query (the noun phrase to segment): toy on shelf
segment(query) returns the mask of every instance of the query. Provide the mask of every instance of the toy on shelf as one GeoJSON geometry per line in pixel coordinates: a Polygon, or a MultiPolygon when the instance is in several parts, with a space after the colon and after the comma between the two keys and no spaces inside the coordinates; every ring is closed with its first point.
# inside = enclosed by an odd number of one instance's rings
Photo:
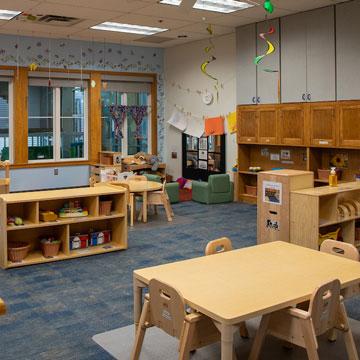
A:
{"type": "Polygon", "coordinates": [[[69,203],[65,203],[63,209],[62,207],[59,211],[59,218],[63,218],[84,217],[89,216],[87,208],[81,206],[80,202],[78,201],[70,201],[69,203]]]}
{"type": "Polygon", "coordinates": [[[82,234],[78,233],[73,236],[70,236],[70,250],[80,249],[87,248],[89,245],[89,235],[87,234],[82,234]]]}
{"type": "Polygon", "coordinates": [[[249,167],[249,171],[254,172],[258,172],[262,171],[262,168],[260,167],[249,167]]]}
{"type": "Polygon", "coordinates": [[[44,236],[46,237],[41,237],[40,244],[41,242],[41,247],[43,255],[46,258],[52,258],[58,255],[60,248],[61,244],[61,240],[57,240],[52,236],[44,236]]]}
{"type": "Polygon", "coordinates": [[[24,225],[23,219],[21,217],[13,216],[8,216],[7,221],[7,225],[10,226],[20,226],[24,225]]]}
{"type": "Polygon", "coordinates": [[[335,240],[343,240],[341,239],[340,238],[340,234],[341,228],[339,227],[338,229],[332,232],[327,233],[322,235],[323,234],[319,234],[318,244],[319,246],[320,247],[323,242],[328,239],[335,240]]]}
{"type": "Polygon", "coordinates": [[[90,246],[95,246],[100,245],[111,242],[111,231],[109,230],[102,230],[104,231],[94,232],[90,232],[90,236],[89,243],[90,241],[90,246]]]}
{"type": "Polygon", "coordinates": [[[52,222],[57,220],[58,219],[58,215],[53,211],[47,210],[40,210],[40,221],[47,222],[52,222]]]}

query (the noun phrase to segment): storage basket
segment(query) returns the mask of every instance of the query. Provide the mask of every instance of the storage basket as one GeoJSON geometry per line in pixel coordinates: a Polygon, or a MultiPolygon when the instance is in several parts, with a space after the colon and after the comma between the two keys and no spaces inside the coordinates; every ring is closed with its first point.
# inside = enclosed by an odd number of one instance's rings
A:
{"type": "Polygon", "coordinates": [[[255,186],[245,185],[245,194],[253,196],[257,196],[257,187],[255,186]]]}
{"type": "Polygon", "coordinates": [[[100,208],[99,210],[100,216],[107,216],[111,215],[111,212],[112,200],[101,200],[100,203],[100,208]]]}
{"type": "Polygon", "coordinates": [[[26,258],[30,249],[30,244],[29,244],[25,242],[18,241],[10,242],[8,244],[8,260],[12,262],[20,262],[26,258]]]}
{"type": "Polygon", "coordinates": [[[41,247],[43,255],[46,258],[52,258],[58,255],[60,249],[61,243],[62,242],[51,242],[47,243],[41,243],[41,247]]]}

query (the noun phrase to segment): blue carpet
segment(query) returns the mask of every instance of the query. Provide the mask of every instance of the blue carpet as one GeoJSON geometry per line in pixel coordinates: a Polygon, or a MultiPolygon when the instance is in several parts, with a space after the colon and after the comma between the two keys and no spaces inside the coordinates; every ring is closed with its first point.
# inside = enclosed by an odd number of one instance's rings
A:
{"type": "MultiPolygon", "coordinates": [[[[8,304],[8,315],[0,318],[0,359],[5,360],[21,359],[52,360],[60,359],[73,360],[99,360],[112,358],[91,340],[93,335],[131,324],[132,320],[132,273],[134,269],[195,257],[202,255],[206,244],[210,239],[226,236],[231,239],[235,248],[250,246],[256,244],[256,207],[237,203],[208,206],[190,202],[173,205],[175,216],[173,223],[168,223],[161,211],[157,217],[150,215],[148,224],[136,224],[135,228],[129,230],[129,249],[125,251],[60,262],[8,270],[0,270],[0,295],[8,304]]],[[[360,321],[359,301],[353,300],[348,307],[350,316],[360,321]]]]}

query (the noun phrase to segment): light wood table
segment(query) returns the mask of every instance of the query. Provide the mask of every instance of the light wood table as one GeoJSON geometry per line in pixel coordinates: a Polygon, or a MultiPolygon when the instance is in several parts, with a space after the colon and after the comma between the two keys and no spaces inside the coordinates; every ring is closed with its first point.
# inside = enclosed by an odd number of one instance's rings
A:
{"type": "Polygon", "coordinates": [[[0,315],[4,315],[6,312],[6,306],[4,301],[0,298],[0,315]]]}
{"type": "Polygon", "coordinates": [[[142,289],[147,286],[152,278],[165,282],[178,289],[182,294],[187,304],[194,309],[210,317],[219,329],[221,333],[221,360],[232,359],[233,335],[238,328],[237,324],[243,321],[309,300],[312,293],[317,286],[332,279],[339,278],[343,288],[360,283],[360,262],[350,260],[284,242],[273,242],[238,250],[142,269],[134,270],[134,324],[138,326],[142,305],[142,289]]]}
{"type": "Polygon", "coordinates": [[[157,191],[162,189],[162,183],[154,182],[154,181],[132,180],[128,180],[119,182],[115,181],[112,181],[108,183],[109,185],[116,186],[121,186],[121,182],[124,183],[124,182],[128,184],[130,192],[136,194],[141,194],[143,198],[143,222],[147,223],[147,194],[148,192],[157,191]]]}

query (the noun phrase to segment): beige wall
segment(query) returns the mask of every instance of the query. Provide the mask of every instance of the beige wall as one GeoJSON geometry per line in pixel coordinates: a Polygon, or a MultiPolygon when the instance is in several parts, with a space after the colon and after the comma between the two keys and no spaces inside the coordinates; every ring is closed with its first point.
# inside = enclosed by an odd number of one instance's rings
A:
{"type": "MultiPolygon", "coordinates": [[[[215,47],[214,55],[218,59],[208,66],[208,72],[218,78],[220,82],[224,84],[224,88],[220,90],[219,103],[214,100],[213,104],[208,106],[203,103],[201,97],[195,93],[181,90],[176,86],[171,86],[174,83],[186,89],[188,88],[193,91],[200,90],[207,90],[212,92],[216,98],[216,94],[213,85],[215,83],[201,72],[200,66],[206,58],[204,48],[209,44],[208,40],[202,40],[170,48],[165,50],[165,121],[167,121],[172,112],[174,103],[182,107],[188,112],[202,116],[210,116],[225,115],[229,112],[235,111],[236,107],[236,91],[235,68],[236,54],[235,33],[215,38],[213,40],[215,47]]],[[[167,165],[167,172],[176,178],[182,175],[182,136],[180,131],[166,124],[165,131],[165,154],[167,165]],[[171,152],[177,152],[177,159],[171,159],[171,152]]],[[[232,167],[236,161],[236,138],[234,134],[232,135],[226,135],[226,160],[227,172],[231,172],[232,167]]]]}

